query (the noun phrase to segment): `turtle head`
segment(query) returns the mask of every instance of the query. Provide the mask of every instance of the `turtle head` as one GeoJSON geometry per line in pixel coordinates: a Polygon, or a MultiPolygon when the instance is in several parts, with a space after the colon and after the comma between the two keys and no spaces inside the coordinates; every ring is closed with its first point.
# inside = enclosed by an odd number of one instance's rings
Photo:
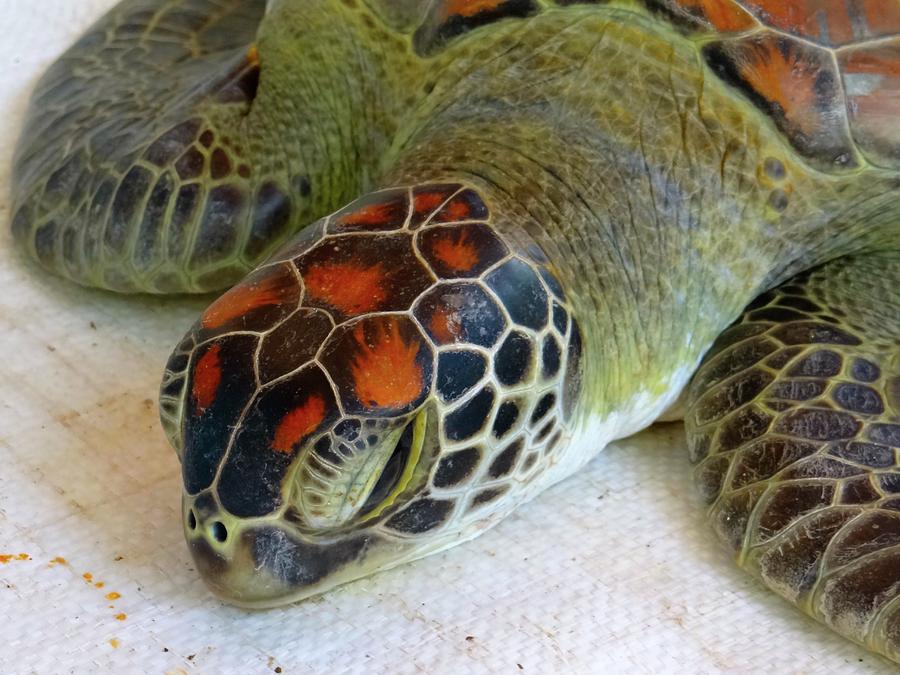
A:
{"type": "Polygon", "coordinates": [[[210,306],[171,356],[160,400],[164,426],[183,463],[185,534],[199,569],[215,593],[239,605],[264,606],[296,600],[471,538],[501,518],[536,489],[570,436],[569,418],[580,388],[580,338],[556,279],[536,256],[520,255],[496,232],[484,203],[474,191],[456,184],[377,192],[305,230],[288,248],[210,306]]]}

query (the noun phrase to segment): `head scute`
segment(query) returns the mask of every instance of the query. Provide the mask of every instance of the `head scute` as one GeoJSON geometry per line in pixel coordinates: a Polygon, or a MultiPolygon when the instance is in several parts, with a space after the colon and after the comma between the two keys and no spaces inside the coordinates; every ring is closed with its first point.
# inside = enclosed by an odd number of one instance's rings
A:
{"type": "Polygon", "coordinates": [[[430,390],[433,367],[433,353],[416,325],[409,317],[401,315],[375,315],[338,329],[325,347],[322,359],[338,387],[345,410],[355,414],[394,415],[410,411],[422,403],[430,390]]]}

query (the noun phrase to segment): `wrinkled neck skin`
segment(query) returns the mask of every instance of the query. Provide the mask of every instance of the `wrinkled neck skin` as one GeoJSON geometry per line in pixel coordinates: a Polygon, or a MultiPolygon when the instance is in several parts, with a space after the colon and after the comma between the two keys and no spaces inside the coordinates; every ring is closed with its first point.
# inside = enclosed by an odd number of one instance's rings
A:
{"type": "MultiPolygon", "coordinates": [[[[674,31],[622,9],[590,7],[544,12],[533,19],[499,24],[477,39],[463,39],[429,60],[412,56],[409,35],[393,38],[382,17],[352,3],[296,3],[272,1],[260,44],[261,59],[282,74],[271,78],[303,86],[304,95],[271,102],[267,124],[287,133],[306,116],[323,137],[297,158],[282,157],[306,170],[318,153],[361,158],[359,167],[337,163],[317,180],[331,185],[329,199],[348,189],[403,187],[409,193],[450,183],[474,190],[491,215],[484,220],[513,256],[548,271],[565,292],[567,309],[581,333],[579,388],[564,412],[564,431],[526,479],[517,475],[493,482],[504,495],[477,509],[476,487],[443,494],[453,502],[445,521],[411,535],[396,532],[391,523],[422,496],[442,497],[433,477],[438,461],[449,452],[436,426],[430,430],[407,491],[382,515],[334,533],[297,528],[283,515],[305,485],[294,481],[314,449],[304,444],[283,483],[281,512],[226,523],[235,541],[218,547],[188,532],[199,568],[214,590],[238,605],[267,606],[292,601],[470,539],[501,520],[518,505],[579,468],[611,441],[645,428],[673,404],[709,345],[765,285],[845,251],[860,250],[886,231],[864,221],[881,207],[875,196],[853,195],[854,212],[841,206],[851,190],[839,177],[811,176],[771,126],[761,123],[745,100],[705,74],[696,51],[674,31]],[[355,30],[373,30],[405,47],[362,55],[342,41],[355,30]],[[310,52],[294,52],[305,31],[315,31],[323,64],[310,52]],[[827,231],[835,218],[843,219],[837,237],[827,231]],[[321,79],[326,71],[347,86],[321,79]]],[[[307,230],[269,264],[273,270],[286,262],[303,271],[305,253],[334,222],[327,221],[307,230]]],[[[484,468],[497,459],[504,447],[485,438],[484,468]]],[[[191,495],[200,523],[223,516],[211,506],[209,516],[191,495]]],[[[530,412],[537,405],[537,390],[522,388],[530,412]]],[[[884,193],[880,176],[873,172],[873,195],[884,193]]],[[[389,20],[405,25],[401,11],[389,20]]],[[[421,236],[404,226],[409,239],[421,236]]]]}
{"type": "MultiPolygon", "coordinates": [[[[453,49],[436,59],[427,88],[430,92],[404,126],[393,150],[398,159],[385,184],[457,179],[470,181],[491,198],[497,229],[519,249],[539,246],[569,293],[585,337],[584,388],[570,459],[555,475],[563,477],[610,441],[643,429],[672,404],[715,337],[767,285],[841,252],[864,246],[865,218],[838,205],[842,180],[821,176],[816,184],[772,127],[761,124],[747,103],[712,77],[707,79],[694,49],[670,30],[620,9],[590,10],[574,21],[571,13],[550,13],[497,30],[463,58],[453,49]],[[836,235],[826,231],[837,215],[858,220],[836,235]]],[[[880,207],[874,196],[869,210],[880,207]]]]}
{"type": "Polygon", "coordinates": [[[407,39],[387,27],[366,7],[332,0],[269,0],[256,42],[262,72],[258,94],[242,126],[248,146],[260,162],[260,175],[287,175],[298,207],[292,214],[296,229],[332,212],[350,200],[372,188],[387,149],[397,133],[408,98],[407,88],[420,77],[421,63],[414,58],[407,39]],[[379,45],[377,53],[363,45],[379,45]]]}

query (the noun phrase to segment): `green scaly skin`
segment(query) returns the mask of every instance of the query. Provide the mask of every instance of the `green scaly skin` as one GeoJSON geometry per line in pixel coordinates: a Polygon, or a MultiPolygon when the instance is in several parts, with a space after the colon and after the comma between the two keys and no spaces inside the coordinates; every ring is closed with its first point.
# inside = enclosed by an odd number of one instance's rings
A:
{"type": "MultiPolygon", "coordinates": [[[[741,95],[709,72],[694,41],[632,2],[550,9],[528,20],[503,22],[460,38],[428,59],[416,55],[410,34],[418,22],[415,2],[311,0],[303,4],[274,0],[255,38],[263,74],[252,106],[237,108],[189,100],[186,106],[235,138],[236,154],[252,159],[253,175],[233,183],[247,196],[273,180],[292,201],[291,221],[250,254],[250,213],[233,227],[240,241],[185,265],[184,251],[147,253],[138,246],[67,261],[59,225],[47,229],[59,207],[48,195],[47,150],[60,140],[35,140],[47,128],[37,111],[20,147],[15,197],[20,207],[13,230],[46,266],[77,281],[121,290],[156,292],[212,290],[233,283],[299,228],[373,187],[458,182],[475,188],[489,205],[494,229],[513,250],[539,249],[565,290],[584,337],[583,389],[570,427],[565,460],[528,489],[510,490],[493,516],[463,530],[447,523],[439,536],[400,544],[380,538],[372,521],[340,534],[338,542],[369,536],[366,555],[332,548],[325,577],[309,586],[285,589],[260,575],[238,543],[204,570],[216,591],[242,604],[265,605],[300,598],[471,538],[602,449],[587,438],[589,430],[616,419],[604,441],[634,432],[650,423],[678,394],[713,342],[756,296],[806,270],[840,257],[880,252],[879,269],[896,269],[900,220],[897,173],[864,164],[854,171],[832,174],[810,168],[772,124],[741,95]],[[154,262],[140,267],[138,252],[154,262]]],[[[896,373],[896,342],[900,326],[896,283],[857,297],[853,281],[853,265],[848,277],[831,289],[848,314],[883,315],[888,347],[872,351],[887,373],[896,373]]],[[[785,592],[807,612],[896,659],[899,636],[843,624],[841,608],[815,609],[805,597],[785,592]]],[[[59,65],[37,91],[53,103],[52,85],[70,73],[59,65]]],[[[205,243],[196,213],[186,240],[205,243]]],[[[227,52],[238,59],[251,41],[250,32],[227,52]]],[[[231,517],[228,530],[250,532],[256,525],[231,517]]],[[[885,385],[884,396],[896,411],[896,379],[885,385]]],[[[172,124],[167,118],[144,137],[153,139],[172,124]]],[[[175,410],[166,423],[177,431],[183,411],[175,410]]],[[[876,330],[866,323],[859,335],[877,342],[876,330]]],[[[703,388],[691,394],[691,404],[702,410],[703,388]]],[[[128,99],[131,110],[147,111],[143,99],[128,99]]],[[[101,165],[101,170],[121,177],[122,169],[101,165]]],[[[741,541],[742,558],[756,560],[741,541]]],[[[146,166],[157,178],[167,168],[146,166]]],[[[747,565],[766,579],[757,561],[747,565]]],[[[420,466],[411,484],[426,476],[420,466]]]]}

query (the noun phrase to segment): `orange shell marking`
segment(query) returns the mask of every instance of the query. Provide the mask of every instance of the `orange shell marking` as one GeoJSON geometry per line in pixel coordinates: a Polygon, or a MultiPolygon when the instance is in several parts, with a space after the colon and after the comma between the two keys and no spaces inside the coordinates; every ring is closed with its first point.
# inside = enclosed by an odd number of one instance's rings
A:
{"type": "Polygon", "coordinates": [[[396,408],[408,405],[421,395],[423,384],[423,371],[417,360],[419,346],[414,343],[408,343],[401,334],[398,324],[391,318],[372,327],[372,340],[367,340],[363,324],[358,324],[353,331],[353,336],[359,348],[353,362],[351,371],[357,398],[365,405],[383,408],[396,408]]]}
{"type": "Polygon", "coordinates": [[[349,263],[322,264],[310,268],[304,277],[309,295],[315,300],[329,305],[349,315],[374,311],[380,308],[387,298],[387,293],[384,288],[387,275],[380,263],[370,267],[349,263]]]}
{"type": "Polygon", "coordinates": [[[717,31],[729,32],[747,30],[757,25],[751,15],[733,0],[675,0],[676,4],[693,13],[699,11],[717,31]]]}
{"type": "Polygon", "coordinates": [[[199,413],[203,412],[213,404],[222,378],[221,362],[220,357],[221,348],[220,344],[214,344],[198,361],[194,370],[192,389],[192,397],[196,408],[199,413]]]}
{"type": "Polygon", "coordinates": [[[295,446],[306,436],[315,431],[325,418],[326,405],[321,396],[312,395],[305,403],[287,414],[278,425],[271,447],[275,451],[286,454],[290,454],[295,446]]]}
{"type": "Polygon", "coordinates": [[[744,4],[767,24],[777,29],[796,34],[821,43],[838,46],[900,32],[900,3],[890,0],[744,0],[744,4]]]}
{"type": "Polygon", "coordinates": [[[816,107],[817,95],[815,88],[821,65],[807,58],[808,54],[792,50],[786,54],[778,47],[777,39],[765,39],[746,43],[739,62],[742,76],[750,83],[758,94],[768,101],[777,104],[784,113],[786,118],[806,134],[811,135],[819,131],[823,125],[816,107]]]}
{"type": "Polygon", "coordinates": [[[207,329],[216,329],[254,310],[264,307],[296,302],[299,295],[299,289],[296,279],[288,272],[282,269],[269,274],[258,280],[249,280],[234,287],[223,295],[205,310],[201,319],[202,326],[207,329]]]}
{"type": "Polygon", "coordinates": [[[840,53],[839,57],[848,95],[850,116],[853,133],[862,150],[874,163],[897,167],[900,162],[900,93],[900,39],[889,43],[868,48],[862,47],[840,53]]]}

